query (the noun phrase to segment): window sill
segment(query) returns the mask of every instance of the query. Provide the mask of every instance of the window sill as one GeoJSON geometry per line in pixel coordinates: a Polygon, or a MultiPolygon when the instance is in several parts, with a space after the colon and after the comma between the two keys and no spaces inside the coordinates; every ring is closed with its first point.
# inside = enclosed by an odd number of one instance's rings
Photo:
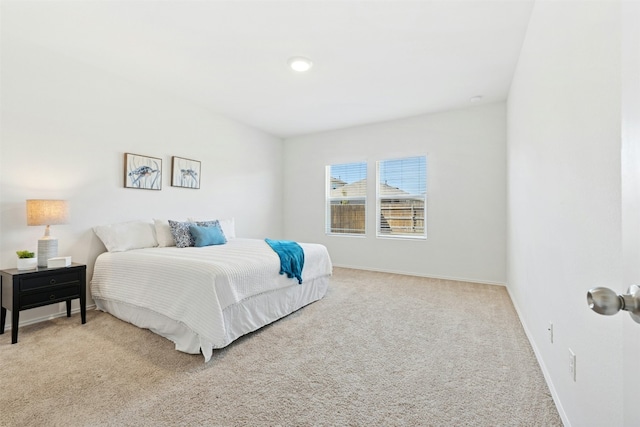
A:
{"type": "Polygon", "coordinates": [[[365,238],[368,236],[365,234],[359,234],[339,233],[325,233],[326,236],[331,237],[346,237],[361,238],[365,238]]]}
{"type": "Polygon", "coordinates": [[[427,240],[427,236],[421,236],[399,235],[391,235],[393,236],[385,235],[376,235],[376,238],[386,240],[412,240],[425,241],[427,240]]]}

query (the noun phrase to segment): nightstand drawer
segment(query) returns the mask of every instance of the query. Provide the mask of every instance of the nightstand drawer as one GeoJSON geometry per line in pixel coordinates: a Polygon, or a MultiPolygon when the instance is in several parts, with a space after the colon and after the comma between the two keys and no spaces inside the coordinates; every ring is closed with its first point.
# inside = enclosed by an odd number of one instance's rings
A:
{"type": "Polygon", "coordinates": [[[80,298],[80,290],[79,286],[70,286],[68,287],[61,287],[51,288],[50,290],[46,291],[28,294],[24,294],[20,296],[20,309],[25,309],[42,305],[44,305],[66,300],[72,297],[80,298]]]}
{"type": "Polygon", "coordinates": [[[53,275],[51,274],[39,277],[27,278],[27,277],[20,279],[20,290],[24,291],[53,286],[63,286],[66,284],[70,284],[79,283],[81,279],[80,274],[85,272],[80,272],[76,270],[53,275]]]}

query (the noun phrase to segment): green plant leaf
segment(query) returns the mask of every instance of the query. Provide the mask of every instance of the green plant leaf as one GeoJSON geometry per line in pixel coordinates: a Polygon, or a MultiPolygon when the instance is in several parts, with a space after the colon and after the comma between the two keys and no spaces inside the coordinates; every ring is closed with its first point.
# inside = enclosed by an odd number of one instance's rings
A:
{"type": "Polygon", "coordinates": [[[35,257],[35,253],[27,250],[22,250],[20,251],[16,251],[18,258],[33,258],[35,257]]]}

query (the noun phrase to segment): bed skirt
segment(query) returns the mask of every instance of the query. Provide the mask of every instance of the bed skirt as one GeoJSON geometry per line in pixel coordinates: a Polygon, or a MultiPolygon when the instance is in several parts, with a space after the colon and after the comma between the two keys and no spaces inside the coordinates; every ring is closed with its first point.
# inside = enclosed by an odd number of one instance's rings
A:
{"type": "Polygon", "coordinates": [[[174,342],[176,350],[192,354],[202,353],[207,363],[210,359],[214,348],[222,348],[244,335],[254,331],[283,317],[307,305],[324,297],[328,288],[330,276],[324,276],[311,280],[306,280],[300,285],[296,283],[291,286],[274,290],[253,296],[223,309],[223,317],[225,325],[225,345],[215,347],[213,343],[199,336],[183,323],[176,321],[154,311],[121,302],[98,299],[94,299],[97,309],[107,312],[122,320],[133,324],[141,328],[147,329],[174,342]]]}

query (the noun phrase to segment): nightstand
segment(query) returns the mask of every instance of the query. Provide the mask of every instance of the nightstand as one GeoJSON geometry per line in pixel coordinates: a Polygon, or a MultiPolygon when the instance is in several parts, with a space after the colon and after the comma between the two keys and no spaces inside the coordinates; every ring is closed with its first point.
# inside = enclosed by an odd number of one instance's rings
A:
{"type": "Polygon", "coordinates": [[[86,324],[86,265],[73,263],[70,267],[52,268],[39,267],[33,270],[25,270],[9,269],[0,271],[0,304],[1,308],[0,319],[0,334],[4,333],[7,310],[11,311],[12,335],[12,344],[17,343],[19,316],[19,311],[66,301],[67,317],[71,317],[71,300],[79,298],[80,302],[82,324],[86,324]]]}

